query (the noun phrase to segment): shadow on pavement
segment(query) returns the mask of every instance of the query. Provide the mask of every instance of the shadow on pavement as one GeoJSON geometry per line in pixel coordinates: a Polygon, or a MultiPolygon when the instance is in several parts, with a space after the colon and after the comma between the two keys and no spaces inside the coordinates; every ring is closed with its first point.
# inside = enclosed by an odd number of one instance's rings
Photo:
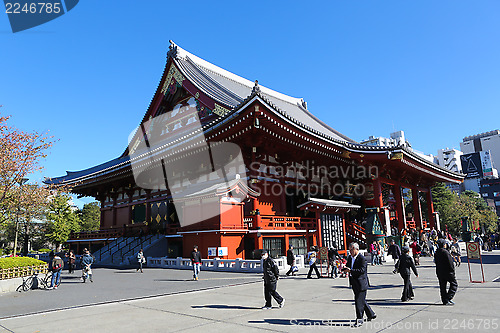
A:
{"type": "MultiPolygon", "coordinates": [[[[367,299],[367,303],[370,305],[423,305],[440,305],[436,303],[422,303],[410,301],[408,302],[403,302],[399,299],[367,299]]],[[[350,299],[332,299],[332,302],[341,302],[354,303],[354,300],[350,299]]]]}
{"type": "Polygon", "coordinates": [[[328,327],[340,327],[344,326],[349,327],[355,322],[352,320],[345,320],[339,319],[341,320],[327,319],[316,319],[318,320],[310,319],[265,319],[261,321],[248,321],[248,323],[253,324],[265,323],[277,325],[288,325],[304,327],[305,328],[321,326],[328,327]]]}
{"type": "Polygon", "coordinates": [[[233,305],[193,305],[190,307],[195,308],[202,308],[221,309],[234,309],[253,310],[261,310],[261,308],[259,307],[252,307],[233,305]]]}

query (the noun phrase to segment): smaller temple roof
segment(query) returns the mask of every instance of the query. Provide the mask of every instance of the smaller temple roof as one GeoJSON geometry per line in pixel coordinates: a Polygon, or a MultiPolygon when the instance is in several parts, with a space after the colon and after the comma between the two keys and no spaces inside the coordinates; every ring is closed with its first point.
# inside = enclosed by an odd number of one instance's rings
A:
{"type": "Polygon", "coordinates": [[[214,184],[207,186],[207,183],[198,184],[200,185],[195,184],[186,191],[181,192],[172,194],[173,197],[176,197],[176,200],[190,200],[197,199],[201,197],[205,197],[222,196],[226,195],[231,192],[238,191],[245,194],[245,196],[256,197],[261,194],[247,186],[245,181],[239,178],[237,178],[226,182],[218,182],[214,184]]]}
{"type": "Polygon", "coordinates": [[[297,206],[297,208],[301,208],[305,209],[309,207],[314,205],[319,206],[326,208],[331,208],[352,209],[358,209],[362,207],[359,205],[355,205],[348,202],[343,201],[333,200],[314,198],[309,198],[309,200],[301,205],[297,206]]]}

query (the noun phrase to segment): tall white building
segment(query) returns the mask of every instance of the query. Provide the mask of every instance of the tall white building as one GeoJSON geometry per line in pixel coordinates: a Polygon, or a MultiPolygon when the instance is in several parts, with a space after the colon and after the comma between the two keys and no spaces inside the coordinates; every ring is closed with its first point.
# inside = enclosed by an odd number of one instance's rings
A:
{"type": "Polygon", "coordinates": [[[463,155],[463,152],[456,149],[451,148],[442,149],[438,150],[437,160],[437,164],[445,168],[458,173],[462,173],[462,167],[460,159],[460,156],[463,155]]]}
{"type": "Polygon", "coordinates": [[[490,151],[492,164],[492,168],[500,168],[500,130],[497,129],[492,131],[465,137],[461,143],[460,142],[460,147],[463,153],[466,154],[477,152],[485,152],[490,151]]]}
{"type": "Polygon", "coordinates": [[[404,132],[405,131],[398,131],[390,134],[390,138],[380,137],[371,136],[366,140],[362,141],[361,144],[364,144],[372,146],[397,146],[402,145],[406,143],[404,132]]]}

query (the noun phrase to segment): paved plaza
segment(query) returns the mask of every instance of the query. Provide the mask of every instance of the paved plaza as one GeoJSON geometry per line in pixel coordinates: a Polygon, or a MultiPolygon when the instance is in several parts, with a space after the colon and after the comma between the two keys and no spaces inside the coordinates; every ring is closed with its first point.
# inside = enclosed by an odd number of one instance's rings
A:
{"type": "MultiPolygon", "coordinates": [[[[331,279],[306,279],[304,269],[298,277],[281,278],[278,284],[278,291],[286,300],[284,308],[279,309],[275,303],[272,310],[261,310],[264,303],[261,275],[217,272],[202,272],[200,281],[191,281],[191,271],[160,269],[146,269],[144,274],[129,270],[95,269],[95,283],[83,284],[75,277],[65,273],[62,285],[58,290],[50,291],[35,290],[25,293],[11,293],[0,296],[0,332],[237,332],[349,331],[372,332],[408,331],[431,332],[447,331],[462,332],[497,332],[500,328],[500,279],[493,282],[500,274],[500,250],[484,255],[486,284],[469,283],[469,274],[466,261],[459,267],[457,273],[459,289],[455,298],[456,306],[443,306],[440,301],[438,284],[432,259],[422,257],[419,278],[412,277],[416,297],[412,302],[400,303],[402,284],[401,276],[392,274],[393,265],[369,266],[369,277],[371,285],[366,298],[378,316],[374,321],[366,322],[361,328],[351,328],[350,324],[354,316],[353,294],[345,278],[331,279]]],[[[472,264],[473,279],[480,279],[480,268],[478,264],[472,264]]]]}

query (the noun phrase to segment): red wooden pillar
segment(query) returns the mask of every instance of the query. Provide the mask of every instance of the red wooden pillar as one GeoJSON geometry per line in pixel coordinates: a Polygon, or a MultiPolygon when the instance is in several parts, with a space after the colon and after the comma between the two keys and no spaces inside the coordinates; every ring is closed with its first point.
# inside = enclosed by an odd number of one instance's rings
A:
{"type": "Polygon", "coordinates": [[[286,251],[288,250],[290,242],[289,241],[289,234],[287,233],[285,233],[285,254],[286,256],[286,251]]]}
{"type": "Polygon", "coordinates": [[[322,247],[322,239],[321,220],[321,215],[319,211],[317,211],[315,212],[316,218],[316,240],[316,244],[318,247],[322,247]]]}
{"type": "Polygon", "coordinates": [[[414,216],[416,228],[421,230],[423,227],[422,219],[421,208],[419,197],[419,193],[418,188],[414,187],[412,189],[412,201],[414,212],[414,216]]]}
{"type": "Polygon", "coordinates": [[[429,189],[427,193],[426,192],[426,196],[428,215],[428,221],[429,225],[428,225],[431,229],[436,227],[436,223],[434,215],[434,208],[433,204],[431,188],[429,186],[429,189]]]}
{"type": "Polygon", "coordinates": [[[382,208],[383,206],[382,187],[380,179],[376,178],[374,182],[374,194],[375,198],[374,199],[375,207],[382,208]]]}
{"type": "Polygon", "coordinates": [[[398,218],[398,230],[402,230],[406,228],[407,227],[404,203],[402,195],[402,189],[399,183],[397,183],[394,187],[394,194],[396,203],[396,207],[398,218]]]}
{"type": "MultiPolygon", "coordinates": [[[[346,250],[346,255],[347,253],[347,242],[346,227],[345,214],[343,213],[340,215],[342,216],[343,226],[343,238],[344,242],[343,246],[343,250],[346,250]]],[[[337,246],[340,246],[340,244],[337,244],[337,246]]],[[[351,221],[350,223],[352,223],[351,221]]]]}

